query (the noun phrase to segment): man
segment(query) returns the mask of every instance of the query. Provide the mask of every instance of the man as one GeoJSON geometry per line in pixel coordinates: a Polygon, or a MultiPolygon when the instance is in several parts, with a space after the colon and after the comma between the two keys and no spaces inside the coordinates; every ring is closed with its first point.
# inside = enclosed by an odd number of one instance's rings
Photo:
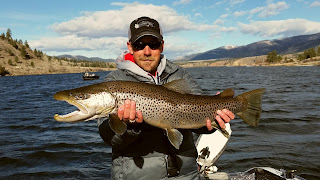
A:
{"type": "MultiPolygon", "coordinates": [[[[109,126],[108,120],[99,120],[98,122],[100,135],[106,143],[112,146],[112,179],[168,179],[199,179],[199,175],[196,162],[197,155],[192,132],[199,133],[212,133],[211,121],[207,119],[207,127],[195,130],[189,130],[183,129],[179,130],[183,135],[183,141],[179,149],[175,149],[170,143],[163,130],[144,123],[141,111],[136,109],[136,105],[134,101],[126,100],[124,104],[118,108],[118,117],[128,125],[126,133],[121,136],[114,133],[109,126]]],[[[161,85],[182,78],[189,82],[189,84],[195,94],[201,93],[201,90],[194,80],[192,80],[185,70],[167,60],[163,53],[164,44],[161,27],[157,21],[148,17],[140,17],[131,23],[129,29],[129,40],[127,43],[128,50],[123,53],[116,59],[118,70],[109,73],[105,80],[108,81],[119,81],[123,80],[130,81],[136,81],[161,85]]],[[[224,123],[234,119],[234,114],[226,109],[218,112],[216,119],[221,128],[226,128],[224,123]]]]}

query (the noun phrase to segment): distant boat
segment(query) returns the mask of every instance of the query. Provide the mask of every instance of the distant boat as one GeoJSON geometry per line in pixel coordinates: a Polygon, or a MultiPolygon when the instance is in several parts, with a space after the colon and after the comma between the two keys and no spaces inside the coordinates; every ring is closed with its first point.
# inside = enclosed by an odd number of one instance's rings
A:
{"type": "Polygon", "coordinates": [[[83,75],[83,80],[93,80],[101,78],[100,77],[100,76],[93,74],[95,73],[89,74],[91,73],[87,72],[83,75]]]}

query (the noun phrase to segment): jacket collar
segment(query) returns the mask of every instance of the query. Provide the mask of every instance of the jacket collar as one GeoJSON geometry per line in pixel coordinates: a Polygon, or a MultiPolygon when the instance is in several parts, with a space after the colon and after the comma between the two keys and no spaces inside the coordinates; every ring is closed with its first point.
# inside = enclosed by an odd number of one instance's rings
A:
{"type": "Polygon", "coordinates": [[[161,54],[160,59],[161,57],[160,62],[157,68],[157,72],[155,76],[154,76],[149,73],[145,71],[132,61],[124,59],[127,53],[128,55],[129,51],[123,51],[120,56],[116,58],[116,62],[117,66],[118,69],[125,70],[132,73],[143,77],[148,79],[154,83],[157,84],[159,84],[160,77],[166,68],[167,62],[165,55],[161,54]]]}

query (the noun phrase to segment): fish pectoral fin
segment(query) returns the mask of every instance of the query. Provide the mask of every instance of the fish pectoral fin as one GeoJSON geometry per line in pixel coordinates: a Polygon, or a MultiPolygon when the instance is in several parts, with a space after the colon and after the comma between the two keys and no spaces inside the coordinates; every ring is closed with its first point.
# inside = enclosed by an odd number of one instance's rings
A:
{"type": "Polygon", "coordinates": [[[176,129],[165,129],[169,140],[172,145],[177,149],[179,149],[180,146],[183,140],[183,135],[176,129]]]}
{"type": "Polygon", "coordinates": [[[119,135],[122,135],[126,132],[127,128],[127,124],[122,121],[121,121],[117,115],[118,114],[110,114],[109,117],[109,125],[110,127],[115,133],[119,135]]]}

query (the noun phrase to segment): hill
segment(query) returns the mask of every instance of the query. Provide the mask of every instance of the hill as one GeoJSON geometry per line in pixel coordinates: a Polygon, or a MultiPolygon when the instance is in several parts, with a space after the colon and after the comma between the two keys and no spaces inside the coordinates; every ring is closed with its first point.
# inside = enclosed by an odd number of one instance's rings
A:
{"type": "Polygon", "coordinates": [[[225,66],[248,66],[246,67],[255,66],[320,66],[320,56],[315,57],[302,60],[298,60],[295,55],[292,54],[282,55],[282,60],[274,63],[271,63],[267,62],[267,55],[249,57],[232,59],[212,60],[205,60],[183,61],[175,61],[174,63],[186,68],[195,67],[204,67],[225,66]]]}
{"type": "Polygon", "coordinates": [[[301,52],[305,50],[310,48],[314,48],[320,45],[320,33],[309,35],[303,35],[285,38],[282,39],[268,40],[261,41],[242,46],[226,46],[210,50],[205,52],[184,57],[180,58],[180,60],[201,60],[218,59],[222,59],[239,58],[256,56],[267,55],[270,51],[276,50],[278,54],[291,54],[301,52]]]}
{"type": "Polygon", "coordinates": [[[60,58],[64,58],[71,59],[79,60],[92,61],[107,62],[115,62],[115,59],[105,59],[97,57],[88,57],[79,55],[73,56],[75,55],[70,55],[64,54],[66,55],[60,55],[56,57],[60,58]]]}
{"type": "Polygon", "coordinates": [[[47,74],[70,73],[81,73],[87,71],[91,72],[96,71],[107,71],[115,69],[116,66],[115,63],[100,61],[77,60],[72,58],[55,57],[49,56],[42,52],[35,49],[33,51],[28,44],[26,40],[24,44],[22,40],[14,40],[11,35],[10,29],[8,29],[7,34],[2,33],[0,37],[0,76],[7,75],[26,75],[47,74]]]}

